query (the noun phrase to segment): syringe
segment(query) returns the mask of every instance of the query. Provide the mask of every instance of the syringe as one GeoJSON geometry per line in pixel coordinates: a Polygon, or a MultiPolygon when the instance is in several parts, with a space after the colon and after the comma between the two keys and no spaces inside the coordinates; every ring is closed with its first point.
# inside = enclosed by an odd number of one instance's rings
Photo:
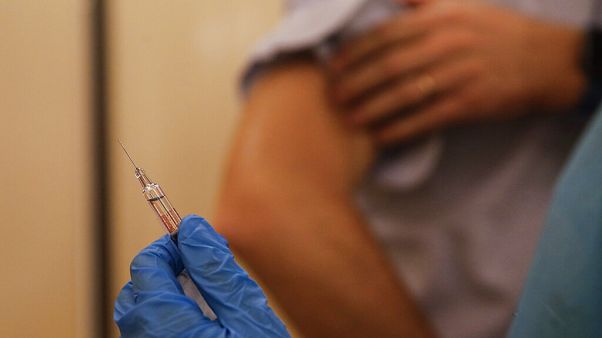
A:
{"type": "MultiPolygon", "coordinates": [[[[121,142],[119,141],[120,145],[135,168],[135,175],[143,189],[142,191],[145,198],[155,212],[165,229],[174,241],[177,243],[177,234],[181,218],[176,210],[172,205],[161,187],[156,183],[151,181],[146,175],[144,170],[136,165],[131,157],[121,142]]],[[[218,319],[216,315],[205,300],[200,292],[186,271],[184,269],[178,277],[178,279],[186,295],[196,301],[205,316],[212,320],[218,319]]]]}
{"type": "Polygon", "coordinates": [[[143,189],[142,191],[145,198],[148,202],[159,218],[166,231],[171,235],[173,239],[177,242],[177,235],[178,227],[181,221],[181,218],[159,185],[159,184],[152,182],[146,175],[142,168],[136,167],[135,170],[135,175],[143,189]]]}

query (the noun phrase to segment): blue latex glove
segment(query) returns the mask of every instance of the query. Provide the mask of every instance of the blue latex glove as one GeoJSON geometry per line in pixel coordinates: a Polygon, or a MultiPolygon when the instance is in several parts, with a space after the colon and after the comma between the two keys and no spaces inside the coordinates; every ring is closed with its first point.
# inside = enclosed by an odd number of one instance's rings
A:
{"type": "Polygon", "coordinates": [[[268,338],[283,337],[290,337],[284,325],[269,307],[265,296],[261,289],[235,261],[225,239],[214,231],[210,225],[202,218],[197,216],[188,216],[182,221],[178,235],[178,246],[166,235],[143,250],[135,257],[131,265],[131,281],[125,285],[118,297],[115,306],[114,317],[123,337],[264,337],[268,338]],[[183,269],[187,270],[192,279],[218,317],[217,321],[211,321],[204,316],[196,303],[191,299],[184,295],[182,288],[176,278],[183,269]]]}

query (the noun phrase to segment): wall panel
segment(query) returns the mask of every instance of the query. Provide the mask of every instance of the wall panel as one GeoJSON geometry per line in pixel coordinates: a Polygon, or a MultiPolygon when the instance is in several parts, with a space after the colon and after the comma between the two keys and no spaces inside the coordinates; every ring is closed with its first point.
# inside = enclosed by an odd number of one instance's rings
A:
{"type": "Polygon", "coordinates": [[[93,290],[90,197],[90,116],[88,88],[88,2],[75,0],[35,1],[0,0],[0,112],[2,119],[0,126],[0,179],[2,190],[0,197],[0,231],[4,237],[0,246],[0,337],[90,337],[93,329],[91,300],[93,290]]]}
{"type": "Polygon", "coordinates": [[[250,48],[259,36],[273,26],[280,14],[280,0],[244,1],[194,1],[190,0],[162,1],[156,0],[134,1],[110,0],[109,5],[110,94],[111,128],[111,175],[112,179],[111,218],[112,262],[113,268],[112,281],[114,297],[128,278],[129,262],[138,251],[164,233],[141,196],[139,186],[133,176],[133,169],[125,157],[116,140],[121,139],[137,162],[148,171],[150,176],[160,182],[181,214],[197,213],[210,218],[214,198],[229,140],[239,112],[236,83],[242,63],[250,48]]]}

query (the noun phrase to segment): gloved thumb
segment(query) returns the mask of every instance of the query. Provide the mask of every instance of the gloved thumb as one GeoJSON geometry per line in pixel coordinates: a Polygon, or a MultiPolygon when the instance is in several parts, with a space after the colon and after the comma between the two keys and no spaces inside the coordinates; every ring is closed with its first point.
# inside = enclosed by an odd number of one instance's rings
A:
{"type": "Polygon", "coordinates": [[[186,217],[181,223],[178,233],[178,245],[184,265],[193,280],[209,304],[217,315],[219,321],[225,326],[239,332],[248,331],[250,327],[261,327],[264,333],[268,330],[276,336],[288,335],[284,326],[268,306],[266,297],[261,289],[236,262],[226,240],[214,230],[206,220],[196,215],[186,217]]]}

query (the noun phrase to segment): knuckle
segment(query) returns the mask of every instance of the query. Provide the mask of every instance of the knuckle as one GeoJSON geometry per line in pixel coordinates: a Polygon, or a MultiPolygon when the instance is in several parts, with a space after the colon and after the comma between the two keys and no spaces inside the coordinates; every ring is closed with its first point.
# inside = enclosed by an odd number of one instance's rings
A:
{"type": "Polygon", "coordinates": [[[130,272],[133,273],[134,273],[135,270],[143,264],[146,259],[145,257],[145,253],[141,252],[142,253],[137,254],[131,262],[130,265],[130,272]]]}
{"type": "Polygon", "coordinates": [[[131,262],[130,267],[138,267],[146,264],[148,261],[154,254],[147,248],[138,253],[131,262]]]}
{"type": "Polygon", "coordinates": [[[166,248],[158,243],[153,243],[141,251],[135,256],[130,265],[130,271],[133,268],[137,268],[156,264],[156,260],[165,260],[167,253],[166,248]]]}

